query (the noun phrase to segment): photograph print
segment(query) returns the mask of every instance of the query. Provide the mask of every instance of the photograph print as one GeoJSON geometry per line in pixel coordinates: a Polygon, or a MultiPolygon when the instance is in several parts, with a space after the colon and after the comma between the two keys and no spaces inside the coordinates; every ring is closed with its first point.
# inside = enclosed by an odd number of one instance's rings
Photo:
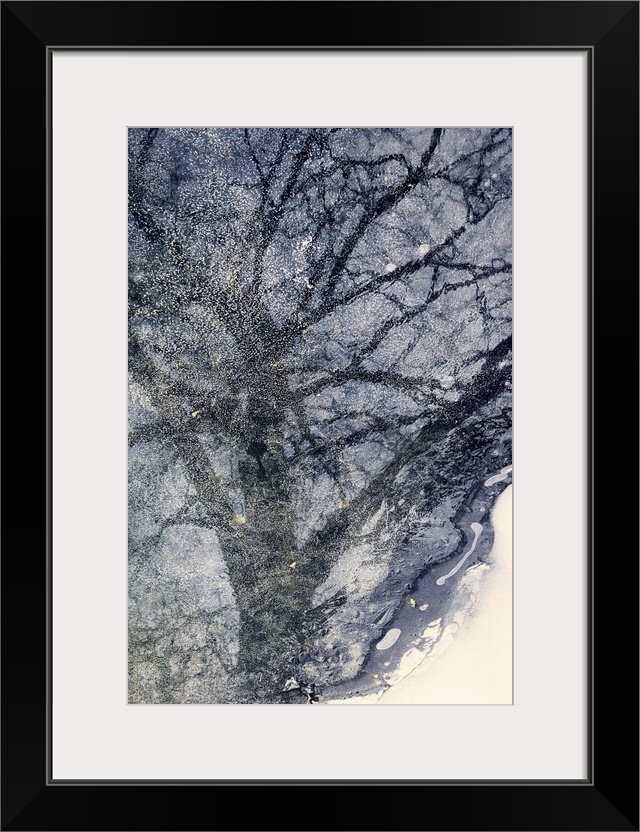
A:
{"type": "Polygon", "coordinates": [[[509,127],[239,128],[131,127],[128,132],[128,695],[129,704],[450,704],[511,703],[512,281],[512,131],[509,127]]]}

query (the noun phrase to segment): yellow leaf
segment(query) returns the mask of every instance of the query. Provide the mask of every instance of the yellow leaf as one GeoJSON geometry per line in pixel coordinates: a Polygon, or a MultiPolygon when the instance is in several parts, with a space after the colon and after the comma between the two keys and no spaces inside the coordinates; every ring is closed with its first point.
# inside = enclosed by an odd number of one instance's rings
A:
{"type": "Polygon", "coordinates": [[[409,604],[410,602],[411,607],[416,607],[416,601],[412,598],[411,597],[409,604]]]}
{"type": "Polygon", "coordinates": [[[194,410],[191,415],[195,418],[196,417],[200,414],[201,411],[199,410],[194,410]]]}
{"type": "Polygon", "coordinates": [[[246,518],[242,515],[235,515],[233,519],[234,523],[235,523],[239,525],[247,523],[246,522],[246,518]]]}
{"type": "Polygon", "coordinates": [[[297,565],[297,562],[295,561],[290,564],[290,568],[295,569],[297,565]]]}

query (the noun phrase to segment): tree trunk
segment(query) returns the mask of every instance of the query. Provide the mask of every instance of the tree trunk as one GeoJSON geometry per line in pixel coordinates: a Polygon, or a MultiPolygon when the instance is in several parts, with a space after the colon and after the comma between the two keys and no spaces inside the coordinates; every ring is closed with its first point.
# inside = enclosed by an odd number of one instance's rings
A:
{"type": "Polygon", "coordinates": [[[239,671],[248,675],[259,698],[276,693],[293,670],[291,661],[302,648],[300,631],[303,612],[309,608],[316,580],[314,575],[305,572],[297,561],[297,551],[294,534],[294,508],[292,504],[290,473],[284,453],[285,410],[292,404],[286,371],[275,363],[256,368],[247,381],[246,419],[237,450],[245,505],[244,515],[232,517],[231,529],[223,534],[223,551],[239,606],[241,623],[239,671]]]}

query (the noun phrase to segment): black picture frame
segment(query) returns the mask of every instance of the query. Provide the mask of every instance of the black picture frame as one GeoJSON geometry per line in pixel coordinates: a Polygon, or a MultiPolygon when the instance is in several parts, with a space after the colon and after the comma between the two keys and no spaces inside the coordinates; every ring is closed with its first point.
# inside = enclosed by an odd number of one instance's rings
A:
{"type": "MultiPolygon", "coordinates": [[[[19,471],[46,459],[46,524],[40,537],[31,529],[13,534],[11,513],[3,561],[2,830],[324,829],[555,830],[638,830],[637,500],[617,476],[636,455],[637,397],[628,390],[637,376],[637,326],[638,293],[638,2],[187,2],[82,2],[2,2],[4,288],[9,311],[25,307],[25,287],[33,309],[25,313],[34,344],[46,326],[46,365],[32,366],[30,383],[37,387],[46,374],[46,401],[24,403],[24,349],[13,340],[5,364],[9,406],[20,411],[10,430],[28,434],[17,445],[19,471]],[[51,303],[49,210],[50,60],[53,48],[123,48],[468,49],[583,49],[589,53],[591,82],[589,322],[589,496],[590,691],[589,770],[586,781],[401,781],[65,782],[50,780],[50,606],[49,601],[51,448],[37,441],[51,432],[51,303]],[[354,808],[346,817],[336,807],[347,804],[354,808]]],[[[42,487],[36,498],[35,478],[19,475],[11,492],[22,510],[45,517],[42,487]]]]}

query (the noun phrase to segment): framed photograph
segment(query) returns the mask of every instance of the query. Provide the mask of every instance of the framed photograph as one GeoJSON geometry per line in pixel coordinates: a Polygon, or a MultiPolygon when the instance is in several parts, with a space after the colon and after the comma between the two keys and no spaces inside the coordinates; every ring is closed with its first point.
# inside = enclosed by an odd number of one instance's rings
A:
{"type": "Polygon", "coordinates": [[[4,829],[380,828],[638,830],[638,770],[615,751],[622,736],[637,761],[637,562],[628,551],[627,514],[637,515],[612,473],[626,457],[638,423],[628,393],[638,294],[638,3],[3,2],[4,89],[5,288],[27,269],[46,306],[46,544],[4,559],[4,829]],[[337,818],[331,797],[349,788],[358,812],[337,818]],[[381,786],[395,799],[363,801],[361,793],[381,786]]]}

